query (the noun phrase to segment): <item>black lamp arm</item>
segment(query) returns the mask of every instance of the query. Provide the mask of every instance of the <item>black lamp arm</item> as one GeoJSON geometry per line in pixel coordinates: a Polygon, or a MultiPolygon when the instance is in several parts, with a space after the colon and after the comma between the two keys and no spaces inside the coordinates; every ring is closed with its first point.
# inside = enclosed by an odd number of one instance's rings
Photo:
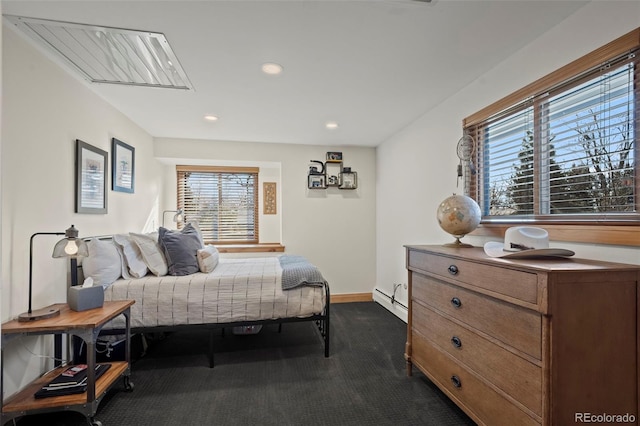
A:
{"type": "Polygon", "coordinates": [[[40,233],[34,233],[30,238],[30,249],[29,272],[29,295],[28,300],[29,304],[28,309],[28,313],[31,314],[32,312],[32,280],[33,258],[33,239],[38,235],[65,235],[65,232],[44,232],[40,233]]]}

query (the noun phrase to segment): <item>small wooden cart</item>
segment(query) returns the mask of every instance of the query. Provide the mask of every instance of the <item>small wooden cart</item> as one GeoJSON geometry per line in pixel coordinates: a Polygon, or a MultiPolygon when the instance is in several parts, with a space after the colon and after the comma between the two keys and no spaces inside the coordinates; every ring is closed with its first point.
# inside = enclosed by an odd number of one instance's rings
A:
{"type": "Polygon", "coordinates": [[[102,307],[79,312],[71,310],[67,304],[57,304],[52,306],[60,309],[60,316],[30,322],[10,321],[2,324],[2,353],[2,370],[0,374],[0,395],[3,395],[4,379],[4,351],[7,343],[18,337],[30,335],[55,335],[55,353],[58,358],[62,352],[62,335],[68,335],[68,343],[74,335],[84,341],[87,347],[87,391],[80,394],[58,396],[36,399],[33,395],[68,367],[56,361],[56,368],[35,380],[5,401],[0,401],[1,411],[1,426],[9,421],[25,415],[67,410],[80,412],[86,416],[90,426],[101,426],[101,421],[94,419],[99,403],[118,378],[123,377],[126,391],[134,390],[130,378],[130,307],[135,301],[125,300],[123,301],[107,301],[102,307]],[[112,362],[110,367],[99,379],[95,379],[96,352],[95,347],[100,331],[105,324],[120,314],[124,315],[126,320],[125,360],[112,362]]]}

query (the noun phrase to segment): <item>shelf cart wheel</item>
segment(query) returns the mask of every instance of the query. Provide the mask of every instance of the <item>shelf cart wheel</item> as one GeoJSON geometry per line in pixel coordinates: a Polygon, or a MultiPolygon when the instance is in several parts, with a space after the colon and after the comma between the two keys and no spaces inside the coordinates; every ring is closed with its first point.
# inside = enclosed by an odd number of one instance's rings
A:
{"type": "Polygon", "coordinates": [[[134,384],[130,381],[130,377],[128,376],[124,376],[123,381],[124,379],[124,384],[125,390],[129,392],[133,391],[134,387],[134,384]]]}

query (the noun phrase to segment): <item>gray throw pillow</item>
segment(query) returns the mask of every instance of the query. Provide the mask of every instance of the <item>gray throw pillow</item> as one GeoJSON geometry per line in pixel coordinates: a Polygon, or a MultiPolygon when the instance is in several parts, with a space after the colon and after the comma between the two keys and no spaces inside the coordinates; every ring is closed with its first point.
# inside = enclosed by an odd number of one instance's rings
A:
{"type": "Polygon", "coordinates": [[[197,252],[202,246],[197,231],[189,223],[180,231],[169,230],[163,227],[159,227],[159,242],[164,252],[167,263],[169,275],[179,276],[188,275],[199,272],[199,267],[197,257],[197,252]]]}

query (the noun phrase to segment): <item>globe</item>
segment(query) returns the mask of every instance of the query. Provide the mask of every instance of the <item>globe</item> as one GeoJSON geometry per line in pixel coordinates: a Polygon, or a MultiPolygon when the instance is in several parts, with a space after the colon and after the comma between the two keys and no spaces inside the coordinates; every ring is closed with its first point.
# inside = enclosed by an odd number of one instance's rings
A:
{"type": "Polygon", "coordinates": [[[467,196],[454,194],[441,202],[437,210],[437,219],[439,224],[442,229],[456,238],[456,241],[445,245],[456,247],[472,247],[472,245],[463,243],[459,240],[476,229],[480,222],[481,216],[481,211],[479,205],[471,198],[467,196]]]}

